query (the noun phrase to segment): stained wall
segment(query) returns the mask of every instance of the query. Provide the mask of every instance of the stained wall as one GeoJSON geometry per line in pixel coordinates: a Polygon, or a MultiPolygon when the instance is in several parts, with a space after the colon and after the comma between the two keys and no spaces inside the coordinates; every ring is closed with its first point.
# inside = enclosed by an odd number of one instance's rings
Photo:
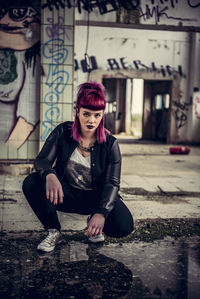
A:
{"type": "MultiPolygon", "coordinates": [[[[108,22],[108,12],[100,13],[100,7],[95,7],[90,14],[90,26],[83,25],[80,21],[76,27],[75,34],[75,84],[78,84],[90,78],[101,80],[103,77],[120,78],[138,78],[146,80],[171,80],[172,84],[170,113],[169,136],[168,142],[177,143],[185,142],[200,143],[200,137],[199,105],[200,75],[200,37],[199,33],[200,17],[200,6],[199,1],[148,1],[146,0],[137,5],[135,0],[135,7],[132,11],[135,15],[129,15],[129,23],[142,25],[138,30],[136,26],[120,26],[120,19],[118,16],[118,25],[113,27],[108,27],[109,24],[103,25],[103,17],[106,16],[108,22]],[[84,59],[86,40],[88,45],[87,52],[90,62],[89,66],[86,66],[84,59]],[[94,24],[96,14],[96,20],[102,23],[94,24]]],[[[115,10],[113,6],[109,21],[113,23],[115,10]]],[[[78,19],[84,19],[84,15],[78,14],[78,19]]],[[[112,7],[107,5],[107,9],[112,7]]],[[[87,16],[85,11],[85,21],[87,16]]],[[[149,111],[144,111],[144,113],[149,113],[149,111]]],[[[129,4],[134,2],[129,1],[129,4]]]]}

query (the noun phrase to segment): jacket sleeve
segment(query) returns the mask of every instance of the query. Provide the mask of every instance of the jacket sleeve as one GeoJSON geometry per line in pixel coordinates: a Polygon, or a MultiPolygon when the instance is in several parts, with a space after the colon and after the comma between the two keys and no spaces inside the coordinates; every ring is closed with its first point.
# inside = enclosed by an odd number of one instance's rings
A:
{"type": "Polygon", "coordinates": [[[118,193],[120,186],[121,165],[121,155],[119,147],[118,142],[119,141],[115,140],[112,146],[111,150],[105,178],[105,181],[102,192],[101,197],[100,203],[96,211],[96,213],[102,213],[105,217],[106,218],[110,211],[113,209],[116,198],[117,200],[118,193]]]}
{"type": "Polygon", "coordinates": [[[57,154],[57,148],[60,132],[60,126],[57,126],[51,133],[45,142],[40,152],[36,158],[34,162],[34,166],[36,171],[38,172],[42,179],[45,179],[47,175],[47,174],[52,173],[56,174],[56,172],[54,168],[53,169],[53,164],[56,158],[57,154]]]}

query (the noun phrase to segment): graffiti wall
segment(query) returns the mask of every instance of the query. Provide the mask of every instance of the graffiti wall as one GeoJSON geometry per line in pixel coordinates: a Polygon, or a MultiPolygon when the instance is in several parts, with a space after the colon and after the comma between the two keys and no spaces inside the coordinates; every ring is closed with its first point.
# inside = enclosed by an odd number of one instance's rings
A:
{"type": "MultiPolygon", "coordinates": [[[[135,0],[111,0],[98,1],[92,0],[80,0],[75,2],[78,6],[76,19],[87,19],[87,13],[90,12],[90,21],[107,21],[116,22],[116,12],[117,14],[117,20],[119,22],[155,25],[165,25],[188,26],[200,26],[199,12],[200,13],[200,0],[141,0],[143,1],[135,0]]],[[[68,0],[68,6],[73,2],[68,0]]]]}
{"type": "Polygon", "coordinates": [[[200,0],[164,0],[166,1],[160,0],[146,0],[144,1],[139,1],[142,3],[138,7],[140,22],[142,24],[174,25],[185,26],[200,26],[199,12],[200,14],[200,0]]]}
{"type": "MultiPolygon", "coordinates": [[[[193,66],[191,66],[191,56],[195,55],[199,57],[200,42],[197,34],[194,47],[192,47],[190,36],[188,32],[178,32],[130,29],[118,28],[94,27],[90,26],[88,45],[89,64],[85,62],[84,56],[85,46],[87,39],[87,26],[77,26],[75,37],[75,74],[76,84],[83,82],[89,77],[93,77],[100,72],[105,76],[109,76],[109,72],[114,76],[124,78],[141,78],[151,80],[168,80],[177,81],[176,87],[176,91],[173,91],[171,120],[174,124],[171,128],[171,135],[172,141],[177,142],[188,141],[192,133],[188,135],[192,112],[192,97],[194,88],[200,88],[200,80],[198,62],[193,62],[193,66]],[[193,78],[192,82],[193,86],[189,86],[191,79],[191,74],[193,78]]],[[[196,141],[200,138],[198,134],[196,141]]]]}
{"type": "Polygon", "coordinates": [[[44,1],[34,0],[30,1],[24,0],[19,1],[7,0],[0,7],[0,144],[1,148],[0,155],[0,159],[34,159],[38,152],[39,148],[56,125],[65,120],[72,120],[72,115],[73,54],[74,16],[73,8],[69,8],[49,1],[44,1]]]}
{"type": "Polygon", "coordinates": [[[7,0],[0,4],[0,144],[1,148],[0,155],[0,159],[28,159],[33,157],[37,151],[38,139],[37,125],[39,121],[39,89],[35,86],[39,87],[39,66],[40,44],[40,12],[39,1],[19,1],[7,0]]]}
{"type": "Polygon", "coordinates": [[[74,15],[73,8],[68,8],[67,6],[58,4],[52,5],[52,1],[42,1],[41,20],[41,30],[42,34],[41,39],[41,63],[42,67],[40,107],[40,146],[42,146],[47,137],[50,133],[60,122],[72,119],[72,114],[73,110],[72,99],[73,71],[74,23],[74,15]]]}

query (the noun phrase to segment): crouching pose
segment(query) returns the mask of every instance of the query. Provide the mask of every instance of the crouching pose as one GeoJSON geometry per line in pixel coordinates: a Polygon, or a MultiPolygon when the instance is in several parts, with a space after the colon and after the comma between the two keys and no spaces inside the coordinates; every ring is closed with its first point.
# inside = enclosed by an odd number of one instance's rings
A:
{"type": "Polygon", "coordinates": [[[57,210],[69,213],[76,213],[84,215],[89,215],[87,224],[86,235],[91,242],[100,242],[104,241],[104,237],[103,233],[111,237],[118,238],[123,237],[131,233],[133,229],[133,219],[130,212],[118,195],[120,181],[121,163],[121,156],[117,140],[104,127],[104,120],[105,100],[104,87],[99,83],[93,81],[79,85],[76,104],[76,113],[74,122],[65,122],[58,125],[52,132],[47,139],[42,149],[36,158],[34,164],[36,171],[24,179],[23,186],[23,192],[31,207],[48,233],[47,237],[38,245],[37,249],[47,252],[52,251],[58,243],[62,241],[61,228],[57,215],[57,210]]]}

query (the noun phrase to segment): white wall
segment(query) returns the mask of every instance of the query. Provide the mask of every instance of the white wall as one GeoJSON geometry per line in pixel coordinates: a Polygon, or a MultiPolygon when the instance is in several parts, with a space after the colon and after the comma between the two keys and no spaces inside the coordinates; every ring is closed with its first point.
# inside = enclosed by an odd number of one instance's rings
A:
{"type": "MultiPolygon", "coordinates": [[[[172,91],[172,110],[170,131],[171,140],[178,142],[200,142],[200,134],[196,134],[200,127],[200,120],[194,117],[194,87],[197,92],[200,87],[200,33],[192,31],[180,32],[161,30],[152,30],[89,26],[76,26],[75,31],[75,58],[77,62],[78,69],[75,73],[75,85],[79,84],[89,79],[89,74],[83,71],[81,64],[86,50],[87,38],[87,33],[89,37],[87,54],[93,57],[97,64],[98,70],[104,70],[104,74],[112,69],[117,72],[127,69],[129,72],[134,71],[134,78],[145,78],[147,73],[152,79],[159,74],[161,80],[170,79],[174,82],[175,90],[172,91]]],[[[163,1],[159,0],[144,0],[134,9],[140,24],[149,25],[155,25],[156,29],[159,25],[178,26],[180,27],[191,26],[195,27],[200,26],[200,2],[197,0],[168,0],[163,1]]],[[[100,14],[97,6],[89,15],[89,21],[116,22],[116,11],[108,13],[100,14]]],[[[76,8],[76,20],[87,20],[88,13],[82,9],[81,15],[76,8]]],[[[108,2],[106,6],[108,10],[112,7],[108,2]]],[[[137,1],[128,1],[131,3],[137,3],[137,1]]],[[[91,70],[95,66],[91,64],[91,70]]],[[[118,4],[118,0],[114,1],[118,4]]]]}
{"type": "MultiPolygon", "coordinates": [[[[174,74],[170,75],[169,71],[175,71],[180,77],[180,82],[175,93],[177,95],[173,98],[172,117],[174,120],[175,128],[171,130],[177,130],[175,137],[177,142],[185,141],[189,141],[192,135],[190,131],[188,135],[188,125],[187,121],[191,122],[192,108],[191,97],[194,95],[187,92],[195,87],[200,88],[199,75],[199,40],[197,37],[194,51],[195,59],[194,68],[190,71],[190,58],[189,54],[191,49],[190,36],[188,32],[179,32],[144,30],[97,27],[90,27],[89,34],[88,54],[95,57],[99,69],[105,70],[105,73],[112,68],[121,70],[125,68],[129,70],[135,70],[138,75],[136,78],[143,78],[144,74],[148,73],[152,75],[159,73],[164,80],[167,76],[174,80],[174,74]],[[191,75],[196,79],[190,83],[194,86],[188,87],[191,75]],[[155,70],[152,64],[154,64],[155,70]]],[[[75,53],[79,68],[75,73],[75,85],[83,82],[88,79],[88,73],[83,73],[80,62],[84,58],[87,28],[82,26],[76,26],[75,33],[75,53]]],[[[199,136],[192,139],[198,141],[199,136]]]]}

